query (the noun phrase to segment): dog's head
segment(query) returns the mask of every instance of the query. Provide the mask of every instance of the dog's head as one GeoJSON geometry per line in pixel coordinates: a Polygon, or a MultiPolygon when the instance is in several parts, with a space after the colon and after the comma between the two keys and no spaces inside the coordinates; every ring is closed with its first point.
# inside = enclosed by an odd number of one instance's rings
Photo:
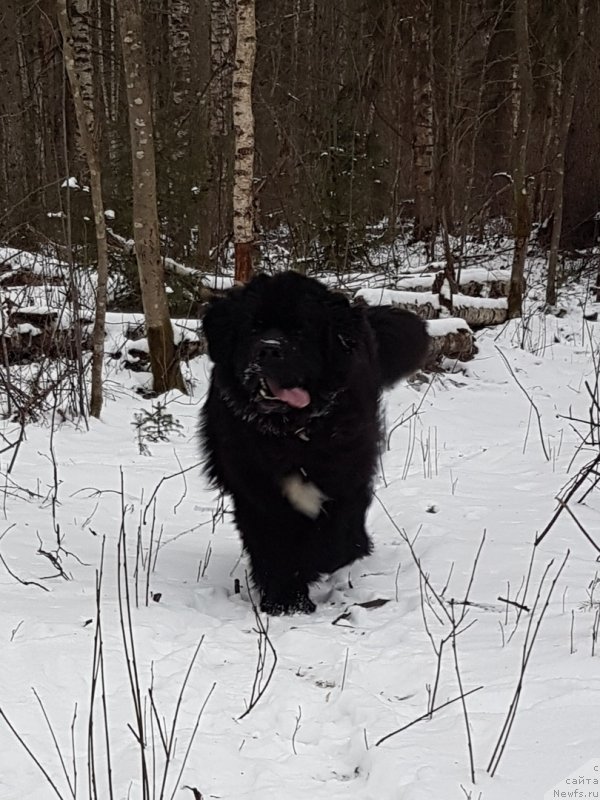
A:
{"type": "Polygon", "coordinates": [[[277,416],[294,423],[312,417],[322,415],[342,388],[360,327],[360,318],[343,295],[332,292],[317,281],[293,272],[285,272],[272,277],[260,275],[245,286],[233,289],[225,298],[215,301],[206,313],[203,324],[209,354],[215,365],[215,379],[222,395],[238,415],[252,420],[268,416],[273,424],[277,416]]]}

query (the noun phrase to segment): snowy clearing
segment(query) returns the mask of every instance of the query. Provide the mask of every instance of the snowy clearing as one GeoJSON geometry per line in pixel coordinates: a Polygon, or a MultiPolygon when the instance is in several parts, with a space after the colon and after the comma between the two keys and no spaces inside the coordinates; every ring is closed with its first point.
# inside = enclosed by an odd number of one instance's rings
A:
{"type": "MultiPolygon", "coordinates": [[[[244,564],[233,522],[201,478],[195,430],[210,367],[206,356],[190,362],[193,396],[169,395],[166,408],[182,426],[165,442],[139,442],[133,422],[153,405],[133,392],[146,376],[111,369],[103,421],[90,420],[90,428],[29,426],[12,470],[6,475],[10,454],[2,456],[0,602],[0,708],[56,783],[61,797],[72,797],[34,688],[52,725],[70,777],[77,763],[77,797],[87,796],[88,726],[96,615],[95,583],[103,542],[105,551],[101,601],[107,711],[115,798],[142,797],[135,717],[119,620],[117,581],[117,551],[122,517],[125,521],[135,646],[148,740],[148,760],[160,775],[163,750],[155,716],[170,725],[184,677],[199,641],[204,637],[178,712],[176,753],[164,797],[170,797],[202,704],[209,697],[175,797],[193,797],[192,786],[205,798],[411,800],[535,800],[596,755],[600,736],[598,654],[592,655],[594,622],[598,611],[596,552],[565,513],[537,549],[526,596],[524,590],[534,539],[552,517],[556,494],[588,455],[581,453],[571,465],[579,436],[565,415],[586,418],[588,402],[584,382],[593,379],[591,338],[597,351],[600,329],[574,309],[566,318],[531,316],[525,337],[521,322],[479,333],[477,359],[426,383],[403,384],[386,396],[387,444],[369,521],[376,545],[374,555],[315,587],[316,614],[268,620],[268,637],[278,657],[272,678],[255,707],[241,720],[251,697],[261,639],[247,593],[244,564]],[[471,785],[463,707],[457,701],[377,745],[379,740],[425,714],[438,663],[436,650],[451,628],[433,596],[443,594],[446,609],[466,615],[455,644],[463,692],[483,688],[466,697],[477,782],[471,785]],[[554,558],[541,594],[544,599],[568,548],[571,553],[552,595],[528,663],[514,724],[494,779],[485,773],[517,686],[530,613],[547,564],[554,558]],[[543,446],[532,405],[515,379],[526,389],[541,415],[543,446]],[[485,531],[466,607],[463,602],[485,531]],[[153,715],[147,691],[151,685],[157,713],[153,715]],[[516,598],[530,610],[517,616],[516,598]],[[516,349],[524,337],[528,350],[516,349]]],[[[44,800],[57,796],[10,730],[0,720],[1,800],[44,800]]],[[[451,639],[443,647],[436,706],[460,696],[451,639]]],[[[576,511],[590,533],[600,530],[600,498],[596,491],[576,511]]],[[[98,783],[106,788],[101,705],[97,698],[95,719],[98,783]]],[[[13,441],[17,426],[4,422],[4,435],[13,441]]],[[[264,679],[271,667],[272,653],[267,647],[264,679]]]]}

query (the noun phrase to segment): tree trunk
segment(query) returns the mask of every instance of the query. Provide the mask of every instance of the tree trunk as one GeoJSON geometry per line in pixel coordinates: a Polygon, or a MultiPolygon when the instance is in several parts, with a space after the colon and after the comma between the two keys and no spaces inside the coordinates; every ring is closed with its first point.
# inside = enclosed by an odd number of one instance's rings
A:
{"type": "Polygon", "coordinates": [[[413,24],[413,54],[415,62],[413,85],[413,116],[414,120],[413,139],[413,163],[415,202],[414,239],[431,242],[434,231],[433,186],[433,162],[434,152],[431,59],[431,12],[429,0],[420,3],[413,24]]]}
{"type": "Polygon", "coordinates": [[[448,239],[454,228],[454,198],[456,186],[453,179],[456,172],[454,161],[455,144],[454,139],[457,133],[455,99],[461,89],[455,61],[456,40],[460,37],[461,31],[459,26],[454,32],[452,18],[454,9],[451,0],[435,0],[432,4],[432,18],[434,25],[431,35],[432,69],[432,96],[433,122],[435,131],[434,142],[434,166],[433,189],[436,219],[441,223],[445,259],[452,266],[452,255],[450,251],[448,239]]]}
{"type": "Polygon", "coordinates": [[[201,268],[206,270],[213,264],[218,267],[222,243],[230,226],[227,221],[230,216],[230,193],[228,189],[227,177],[231,162],[231,144],[232,118],[231,107],[233,56],[232,50],[233,28],[233,0],[208,0],[206,11],[210,29],[208,63],[205,78],[208,87],[208,122],[202,120],[205,129],[204,136],[206,155],[203,178],[200,183],[198,238],[198,261],[201,268]],[[211,248],[214,244],[216,256],[211,259],[211,248]]]}
{"type": "MultiPolygon", "coordinates": [[[[166,131],[163,127],[161,144],[168,155],[164,161],[165,193],[164,199],[168,227],[166,241],[176,259],[189,255],[191,229],[196,221],[189,218],[189,200],[196,177],[191,146],[190,116],[192,111],[191,82],[191,50],[190,46],[191,12],[189,0],[168,0],[168,35],[166,44],[168,55],[168,87],[166,101],[161,108],[161,113],[168,116],[169,124],[166,131]]],[[[198,104],[194,97],[194,107],[198,104]]]]}
{"type": "Polygon", "coordinates": [[[63,57],[72,93],[82,147],[85,154],[90,175],[90,187],[95,229],[97,252],[97,278],[94,326],[92,336],[92,350],[90,414],[99,419],[103,401],[102,384],[108,273],[108,254],[99,151],[96,135],[96,121],[94,103],[90,15],[90,0],[75,0],[73,26],[70,22],[66,0],[56,0],[59,25],[63,41],[63,57]]]}
{"type": "Polygon", "coordinates": [[[513,139],[513,194],[514,202],[513,223],[514,251],[508,300],[508,318],[521,317],[523,297],[525,286],[524,270],[531,225],[531,215],[527,169],[527,150],[531,120],[533,87],[531,63],[528,18],[528,0],[515,0],[513,16],[515,41],[517,54],[515,128],[513,139]]]}
{"type": "Polygon", "coordinates": [[[215,138],[227,136],[230,130],[230,120],[227,112],[231,101],[232,86],[230,70],[231,66],[232,13],[231,0],[210,0],[210,56],[212,79],[209,87],[211,112],[209,121],[211,136],[215,138]]]}
{"type": "Polygon", "coordinates": [[[173,389],[186,390],[175,347],[164,282],[164,270],[160,252],[156,183],[155,154],[152,111],[148,69],[144,46],[140,0],[118,0],[119,25],[125,76],[132,158],[133,202],[133,220],[134,238],[153,379],[153,391],[158,394],[173,389]]]}
{"type": "Polygon", "coordinates": [[[560,66],[560,73],[557,81],[558,105],[560,109],[560,116],[555,135],[554,170],[554,190],[551,240],[549,254],[546,290],[546,304],[554,307],[557,299],[557,289],[556,282],[559,245],[561,240],[564,200],[565,156],[570,126],[572,120],[576,88],[580,69],[586,10],[586,0],[578,0],[577,11],[577,33],[573,50],[560,66]]]}
{"type": "Polygon", "coordinates": [[[0,212],[9,219],[11,210],[27,195],[26,169],[24,156],[27,149],[23,147],[23,112],[19,105],[22,97],[19,76],[18,50],[15,40],[18,29],[18,16],[14,0],[8,0],[3,4],[2,25],[0,29],[0,46],[3,56],[0,62],[0,84],[2,88],[0,95],[0,184],[4,187],[0,194],[0,212]]]}
{"type": "Polygon", "coordinates": [[[254,121],[252,101],[252,84],[256,46],[255,0],[236,0],[236,38],[235,67],[233,75],[233,121],[235,140],[233,202],[233,221],[235,256],[235,281],[246,283],[253,274],[252,255],[254,240],[254,195],[253,190],[255,146],[254,137],[254,121]]]}

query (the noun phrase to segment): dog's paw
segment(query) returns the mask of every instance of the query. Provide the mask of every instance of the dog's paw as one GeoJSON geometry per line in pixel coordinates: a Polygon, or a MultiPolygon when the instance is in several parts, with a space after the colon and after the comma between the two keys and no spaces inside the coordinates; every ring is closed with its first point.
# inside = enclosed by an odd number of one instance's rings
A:
{"type": "Polygon", "coordinates": [[[296,613],[302,613],[306,614],[313,613],[316,609],[316,605],[311,601],[306,592],[299,591],[292,593],[281,594],[275,595],[264,595],[261,602],[261,611],[273,616],[288,615],[296,613]]]}

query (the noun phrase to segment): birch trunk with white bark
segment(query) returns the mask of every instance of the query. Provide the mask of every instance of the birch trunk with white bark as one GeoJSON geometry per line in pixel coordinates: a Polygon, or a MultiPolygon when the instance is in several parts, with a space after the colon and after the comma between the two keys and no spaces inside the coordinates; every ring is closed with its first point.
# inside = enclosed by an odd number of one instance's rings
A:
{"type": "Polygon", "coordinates": [[[80,138],[90,174],[90,189],[94,218],[97,253],[97,277],[94,325],[92,335],[92,349],[90,415],[100,417],[103,399],[103,367],[108,274],[108,260],[107,237],[102,186],[102,177],[97,134],[97,121],[95,115],[91,37],[91,15],[90,0],[77,0],[73,5],[73,15],[71,24],[66,0],[57,0],[58,21],[63,41],[63,58],[74,102],[80,138]]]}
{"type": "Polygon", "coordinates": [[[234,137],[233,225],[235,256],[235,281],[246,283],[253,274],[252,254],[254,243],[254,194],[253,190],[255,145],[254,132],[254,119],[252,101],[252,85],[256,48],[255,0],[236,0],[236,44],[232,91],[234,137]]]}

